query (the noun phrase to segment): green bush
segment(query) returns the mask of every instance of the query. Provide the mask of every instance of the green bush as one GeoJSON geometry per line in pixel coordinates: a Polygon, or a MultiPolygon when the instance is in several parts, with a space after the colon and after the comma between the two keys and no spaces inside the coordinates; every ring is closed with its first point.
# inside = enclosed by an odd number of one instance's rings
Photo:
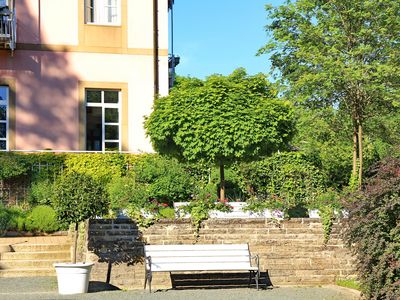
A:
{"type": "Polygon", "coordinates": [[[149,193],[144,185],[137,184],[135,180],[134,176],[126,176],[122,177],[117,177],[113,178],[109,184],[107,185],[107,189],[110,200],[110,208],[114,210],[118,209],[125,208],[130,205],[140,208],[144,208],[150,197],[149,193]]]}
{"type": "Polygon", "coordinates": [[[43,180],[37,181],[32,183],[30,189],[28,196],[28,202],[32,205],[51,205],[51,203],[53,196],[53,183],[48,179],[43,180]]]}
{"type": "Polygon", "coordinates": [[[29,169],[28,165],[23,155],[16,154],[10,153],[1,153],[0,156],[0,180],[4,180],[23,175],[26,175],[29,169]]]}
{"type": "Polygon", "coordinates": [[[25,222],[25,227],[27,231],[36,231],[49,233],[54,232],[60,229],[59,223],[57,219],[55,210],[51,207],[46,205],[40,205],[33,208],[31,212],[27,216],[25,222]]]}
{"type": "Polygon", "coordinates": [[[8,210],[1,205],[0,206],[0,236],[2,236],[6,233],[10,226],[11,220],[11,215],[8,210]]]}
{"type": "Polygon", "coordinates": [[[361,191],[351,194],[345,202],[345,206],[349,212],[349,218],[344,236],[345,240],[354,253],[360,282],[367,299],[399,299],[400,295],[400,224],[399,220],[400,212],[400,159],[390,158],[383,161],[369,171],[369,177],[361,191]]]}
{"type": "Polygon", "coordinates": [[[109,201],[103,184],[98,180],[93,179],[91,176],[75,172],[69,172],[58,178],[54,186],[53,203],[58,219],[62,224],[67,226],[73,223],[78,223],[92,217],[99,216],[106,213],[109,207],[109,201]]]}
{"type": "Polygon", "coordinates": [[[303,154],[295,152],[289,152],[285,153],[277,153],[262,160],[242,165],[240,169],[243,179],[243,189],[247,191],[251,198],[263,203],[265,208],[270,208],[286,210],[297,207],[314,207],[318,201],[318,195],[322,193],[325,189],[326,180],[324,176],[315,166],[308,162],[306,158],[303,154]]]}
{"type": "Polygon", "coordinates": [[[13,230],[22,231],[26,228],[24,226],[25,222],[25,218],[26,214],[24,210],[18,207],[13,207],[7,208],[2,205],[0,205],[0,236],[4,235],[8,230],[13,230]]]}
{"type": "Polygon", "coordinates": [[[171,159],[157,155],[146,155],[137,160],[133,167],[133,171],[135,175],[135,180],[138,185],[144,185],[147,189],[149,198],[157,201],[160,203],[165,203],[171,206],[173,202],[186,201],[189,199],[192,192],[193,187],[191,178],[181,164],[175,159],[171,159]]]}
{"type": "Polygon", "coordinates": [[[66,156],[65,163],[67,173],[71,173],[73,172],[85,174],[92,177],[97,180],[107,183],[114,177],[120,177],[126,173],[127,160],[126,157],[130,155],[115,153],[81,153],[77,154],[70,154],[66,156]]]}

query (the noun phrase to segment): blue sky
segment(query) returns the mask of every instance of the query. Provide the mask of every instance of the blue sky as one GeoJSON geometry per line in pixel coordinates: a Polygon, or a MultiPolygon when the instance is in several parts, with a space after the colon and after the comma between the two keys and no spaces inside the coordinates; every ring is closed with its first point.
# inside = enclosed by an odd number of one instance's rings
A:
{"type": "Polygon", "coordinates": [[[174,53],[182,58],[176,70],[178,75],[202,78],[215,73],[226,75],[231,73],[235,68],[244,67],[250,75],[261,72],[268,73],[270,69],[266,55],[257,57],[256,52],[267,42],[267,36],[264,27],[267,23],[266,13],[264,7],[267,3],[275,5],[281,4],[284,0],[196,0],[175,0],[174,11],[174,53]]]}

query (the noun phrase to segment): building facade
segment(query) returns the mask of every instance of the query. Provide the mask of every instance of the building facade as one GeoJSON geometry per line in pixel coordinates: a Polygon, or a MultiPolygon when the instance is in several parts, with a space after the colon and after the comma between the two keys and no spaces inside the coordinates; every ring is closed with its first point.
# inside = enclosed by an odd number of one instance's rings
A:
{"type": "Polygon", "coordinates": [[[149,115],[156,94],[164,95],[168,94],[168,10],[172,7],[173,0],[0,0],[0,150],[38,150],[85,151],[111,151],[151,152],[152,148],[143,128],[144,116],[149,115]]]}

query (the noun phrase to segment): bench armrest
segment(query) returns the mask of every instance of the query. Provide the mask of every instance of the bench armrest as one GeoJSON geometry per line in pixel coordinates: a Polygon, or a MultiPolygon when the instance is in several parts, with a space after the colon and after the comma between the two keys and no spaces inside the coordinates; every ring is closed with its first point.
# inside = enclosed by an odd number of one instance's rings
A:
{"type": "Polygon", "coordinates": [[[250,257],[252,261],[253,259],[254,261],[256,266],[259,272],[259,255],[257,254],[258,255],[253,255],[250,257]]]}
{"type": "Polygon", "coordinates": [[[145,259],[145,269],[151,272],[151,256],[147,256],[143,259],[145,259]]]}

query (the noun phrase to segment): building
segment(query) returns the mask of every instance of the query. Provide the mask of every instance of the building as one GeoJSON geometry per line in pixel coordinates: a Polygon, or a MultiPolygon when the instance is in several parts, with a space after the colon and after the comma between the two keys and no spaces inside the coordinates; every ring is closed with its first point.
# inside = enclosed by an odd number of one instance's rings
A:
{"type": "Polygon", "coordinates": [[[173,4],[172,0],[0,0],[0,150],[43,150],[47,149],[65,151],[99,151],[114,150],[135,152],[139,151],[150,152],[152,148],[143,128],[144,116],[149,114],[156,94],[164,95],[168,94],[168,12],[173,4]]]}

